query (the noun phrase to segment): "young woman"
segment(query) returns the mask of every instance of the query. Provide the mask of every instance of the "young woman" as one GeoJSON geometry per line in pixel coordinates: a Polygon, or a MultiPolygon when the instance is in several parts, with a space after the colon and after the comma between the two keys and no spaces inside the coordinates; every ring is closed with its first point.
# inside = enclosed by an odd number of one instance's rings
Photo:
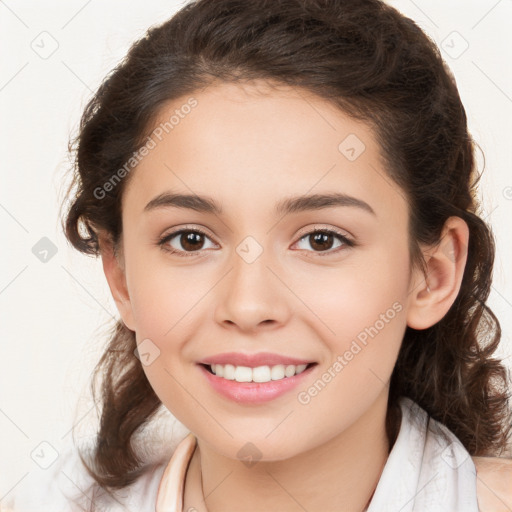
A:
{"type": "Polygon", "coordinates": [[[77,166],[64,228],[71,243],[83,253],[99,255],[120,316],[95,375],[100,378],[101,421],[94,452],[81,454],[80,466],[58,467],[81,490],[67,493],[68,510],[248,511],[460,511],[497,510],[510,505],[511,460],[501,458],[511,434],[510,383],[504,366],[492,356],[501,338],[499,322],[487,305],[494,257],[493,232],[480,216],[475,192],[478,179],[466,117],[454,80],[432,41],[409,19],[379,0],[201,0],[186,4],[176,15],[135,43],[124,61],[108,76],[86,108],[75,144],[77,166]],[[134,446],[134,437],[148,427],[165,407],[190,431],[171,455],[162,443],[162,456],[149,462],[134,446]]]}

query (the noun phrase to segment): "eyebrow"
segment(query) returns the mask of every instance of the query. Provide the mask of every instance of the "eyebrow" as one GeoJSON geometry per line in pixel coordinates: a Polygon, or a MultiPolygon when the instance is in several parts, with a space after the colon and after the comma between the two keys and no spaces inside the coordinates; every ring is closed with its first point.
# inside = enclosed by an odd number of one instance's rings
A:
{"type": "MultiPolygon", "coordinates": [[[[375,216],[376,214],[372,207],[367,203],[362,200],[343,193],[330,193],[328,194],[315,194],[307,196],[294,196],[283,199],[276,204],[274,210],[275,214],[282,215],[306,211],[311,211],[341,206],[358,208],[375,216]]],[[[144,211],[146,212],[161,208],[167,208],[172,207],[176,208],[189,209],[204,213],[209,213],[217,215],[222,215],[223,211],[221,206],[210,197],[186,194],[180,194],[169,192],[164,192],[155,197],[145,205],[144,211]]]]}

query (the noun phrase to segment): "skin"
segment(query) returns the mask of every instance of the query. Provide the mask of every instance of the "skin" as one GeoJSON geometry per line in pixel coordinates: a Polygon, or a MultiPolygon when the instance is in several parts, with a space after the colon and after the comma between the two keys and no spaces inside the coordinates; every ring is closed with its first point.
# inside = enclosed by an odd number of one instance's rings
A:
{"type": "MultiPolygon", "coordinates": [[[[384,430],[389,382],[406,326],[424,330],[443,318],[458,294],[466,261],[469,231],[465,222],[456,216],[448,218],[438,247],[422,247],[428,264],[427,282],[421,270],[410,268],[407,237],[408,210],[402,191],[388,178],[375,136],[369,125],[352,119],[322,99],[292,87],[268,88],[262,81],[244,85],[218,83],[193,95],[199,104],[172,129],[132,172],[122,199],[123,236],[120,256],[116,259],[105,236],[101,242],[104,271],[125,326],[136,332],[137,344],[149,338],[161,353],[144,371],[156,393],[172,414],[196,435],[199,442],[187,474],[183,509],[214,512],[280,510],[363,510],[377,484],[391,448],[384,430]],[[268,351],[318,362],[305,384],[265,404],[240,404],[216,394],[195,364],[205,357],[228,351],[255,352],[268,351]],[[279,216],[273,213],[274,204],[287,196],[341,191],[369,203],[376,215],[354,207],[340,206],[279,216]],[[312,386],[367,326],[372,326],[390,308],[395,314],[308,404],[299,403],[296,395],[312,386]],[[210,197],[222,205],[222,215],[175,208],[163,208],[144,213],[144,207],[154,196],[169,191],[210,197]],[[195,254],[180,235],[167,244],[193,255],[185,258],[165,251],[156,242],[160,237],[185,226],[208,232],[195,254]],[[335,237],[323,252],[306,233],[333,228],[358,244],[351,248],[335,237]],[[337,147],[351,133],[365,144],[365,150],[351,162],[337,147]],[[249,235],[262,247],[261,255],[248,264],[235,249],[249,235]],[[236,454],[249,441],[263,454],[256,464],[248,468],[236,454]]],[[[155,126],[187,101],[187,97],[163,106],[155,126]]]]}
{"type": "Polygon", "coordinates": [[[510,484],[512,481],[512,458],[484,457],[473,457],[473,460],[477,474],[477,485],[478,505],[481,512],[506,512],[512,510],[512,489],[510,484]]]}

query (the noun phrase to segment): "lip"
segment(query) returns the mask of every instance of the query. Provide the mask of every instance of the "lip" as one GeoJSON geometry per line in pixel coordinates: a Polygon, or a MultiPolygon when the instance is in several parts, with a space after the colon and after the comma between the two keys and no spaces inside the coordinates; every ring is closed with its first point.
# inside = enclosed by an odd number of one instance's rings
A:
{"type": "Polygon", "coordinates": [[[315,363],[308,367],[300,374],[290,377],[263,383],[247,382],[238,382],[234,380],[227,380],[212,373],[202,364],[198,364],[198,367],[214,390],[220,394],[240,404],[259,404],[267,402],[280,396],[290,391],[295,388],[307,378],[318,365],[315,363]]]}
{"type": "Polygon", "coordinates": [[[286,356],[268,352],[261,352],[253,354],[249,354],[238,352],[231,352],[214,355],[198,362],[201,364],[220,364],[222,365],[231,364],[235,366],[244,366],[252,368],[260,366],[291,365],[297,365],[314,363],[316,361],[295,358],[290,356],[286,356]]]}

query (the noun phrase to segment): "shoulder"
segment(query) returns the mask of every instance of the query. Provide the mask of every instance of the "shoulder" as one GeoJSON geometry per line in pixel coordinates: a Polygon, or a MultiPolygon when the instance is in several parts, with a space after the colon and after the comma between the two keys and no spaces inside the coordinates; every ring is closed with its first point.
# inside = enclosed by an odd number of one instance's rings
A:
{"type": "Polygon", "coordinates": [[[512,510],[512,458],[490,457],[476,457],[472,457],[476,469],[477,483],[477,495],[479,508],[481,512],[493,512],[508,511],[512,510]]]}

